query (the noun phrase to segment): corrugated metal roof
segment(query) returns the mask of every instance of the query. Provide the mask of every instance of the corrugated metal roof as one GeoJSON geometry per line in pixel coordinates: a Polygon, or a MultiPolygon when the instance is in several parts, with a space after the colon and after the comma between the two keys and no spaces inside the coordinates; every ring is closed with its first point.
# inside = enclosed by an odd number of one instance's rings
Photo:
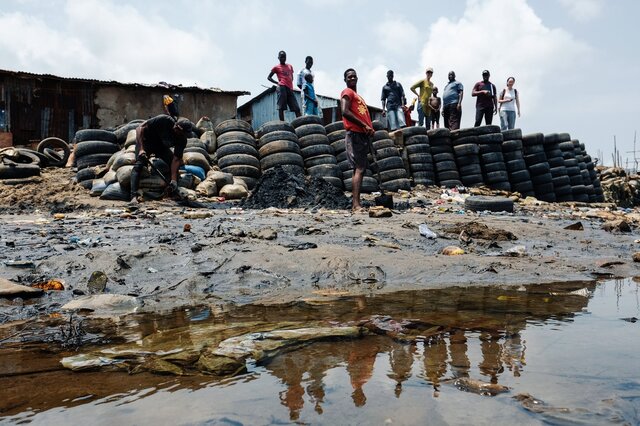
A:
{"type": "Polygon", "coordinates": [[[93,79],[66,77],[62,77],[49,74],[38,74],[21,71],[0,70],[0,74],[8,75],[19,78],[42,78],[89,83],[93,83],[103,85],[127,87],[135,87],[160,88],[174,90],[197,91],[201,91],[228,94],[239,96],[251,94],[247,91],[228,91],[217,88],[203,88],[196,86],[190,86],[174,85],[163,82],[151,85],[138,83],[125,83],[114,81],[108,81],[93,79]]]}

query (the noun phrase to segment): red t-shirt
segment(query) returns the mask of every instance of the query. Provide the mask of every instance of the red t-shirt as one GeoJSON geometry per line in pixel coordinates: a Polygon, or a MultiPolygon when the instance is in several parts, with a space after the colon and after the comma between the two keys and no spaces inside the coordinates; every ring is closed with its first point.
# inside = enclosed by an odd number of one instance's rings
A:
{"type": "Polygon", "coordinates": [[[294,71],[292,65],[288,64],[279,64],[274,66],[271,71],[277,75],[278,79],[279,85],[288,87],[293,90],[293,75],[294,71]]]}
{"type": "MultiPolygon", "coordinates": [[[[342,98],[347,97],[350,101],[350,110],[353,114],[370,127],[373,127],[368,108],[363,98],[350,88],[345,88],[341,93],[340,97],[342,98]]],[[[358,124],[352,122],[343,116],[343,123],[346,130],[362,133],[366,133],[364,128],[358,124]]]]}

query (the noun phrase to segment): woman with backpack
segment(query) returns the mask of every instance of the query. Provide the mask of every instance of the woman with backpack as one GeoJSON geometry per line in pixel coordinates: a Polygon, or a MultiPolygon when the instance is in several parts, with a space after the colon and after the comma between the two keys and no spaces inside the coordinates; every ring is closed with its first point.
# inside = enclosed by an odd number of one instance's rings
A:
{"type": "Polygon", "coordinates": [[[498,100],[501,124],[502,131],[514,129],[516,117],[516,111],[519,118],[520,116],[520,104],[518,92],[514,87],[515,78],[510,76],[507,80],[507,87],[501,92],[498,100]]]}

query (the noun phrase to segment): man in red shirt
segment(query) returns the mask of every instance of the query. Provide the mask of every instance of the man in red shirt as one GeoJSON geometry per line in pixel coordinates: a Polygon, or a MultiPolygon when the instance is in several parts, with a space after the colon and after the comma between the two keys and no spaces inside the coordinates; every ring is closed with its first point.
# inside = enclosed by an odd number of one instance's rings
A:
{"type": "Polygon", "coordinates": [[[289,110],[295,113],[298,118],[300,115],[300,109],[293,91],[293,75],[294,71],[292,65],[286,63],[286,52],[280,51],[278,55],[279,64],[273,67],[267,78],[270,82],[277,85],[277,102],[280,120],[284,122],[284,113],[288,105],[289,110]],[[278,82],[273,79],[274,73],[278,77],[278,82]]]}
{"type": "Polygon", "coordinates": [[[347,87],[342,91],[340,96],[342,119],[346,132],[345,141],[347,157],[349,163],[354,170],[352,181],[352,210],[355,211],[362,208],[360,200],[360,193],[364,172],[368,165],[367,155],[370,149],[369,145],[374,132],[371,119],[367,105],[363,98],[357,94],[357,83],[358,79],[356,71],[351,68],[344,71],[344,80],[347,87]]]}

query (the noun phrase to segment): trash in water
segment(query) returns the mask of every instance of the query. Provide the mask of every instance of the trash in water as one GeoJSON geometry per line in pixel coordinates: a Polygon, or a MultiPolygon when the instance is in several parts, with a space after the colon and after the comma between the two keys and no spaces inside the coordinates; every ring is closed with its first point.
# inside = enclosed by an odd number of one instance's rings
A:
{"type": "Polygon", "coordinates": [[[429,228],[426,224],[420,224],[419,227],[419,231],[421,235],[429,239],[433,239],[437,238],[437,234],[431,230],[429,228]]]}

